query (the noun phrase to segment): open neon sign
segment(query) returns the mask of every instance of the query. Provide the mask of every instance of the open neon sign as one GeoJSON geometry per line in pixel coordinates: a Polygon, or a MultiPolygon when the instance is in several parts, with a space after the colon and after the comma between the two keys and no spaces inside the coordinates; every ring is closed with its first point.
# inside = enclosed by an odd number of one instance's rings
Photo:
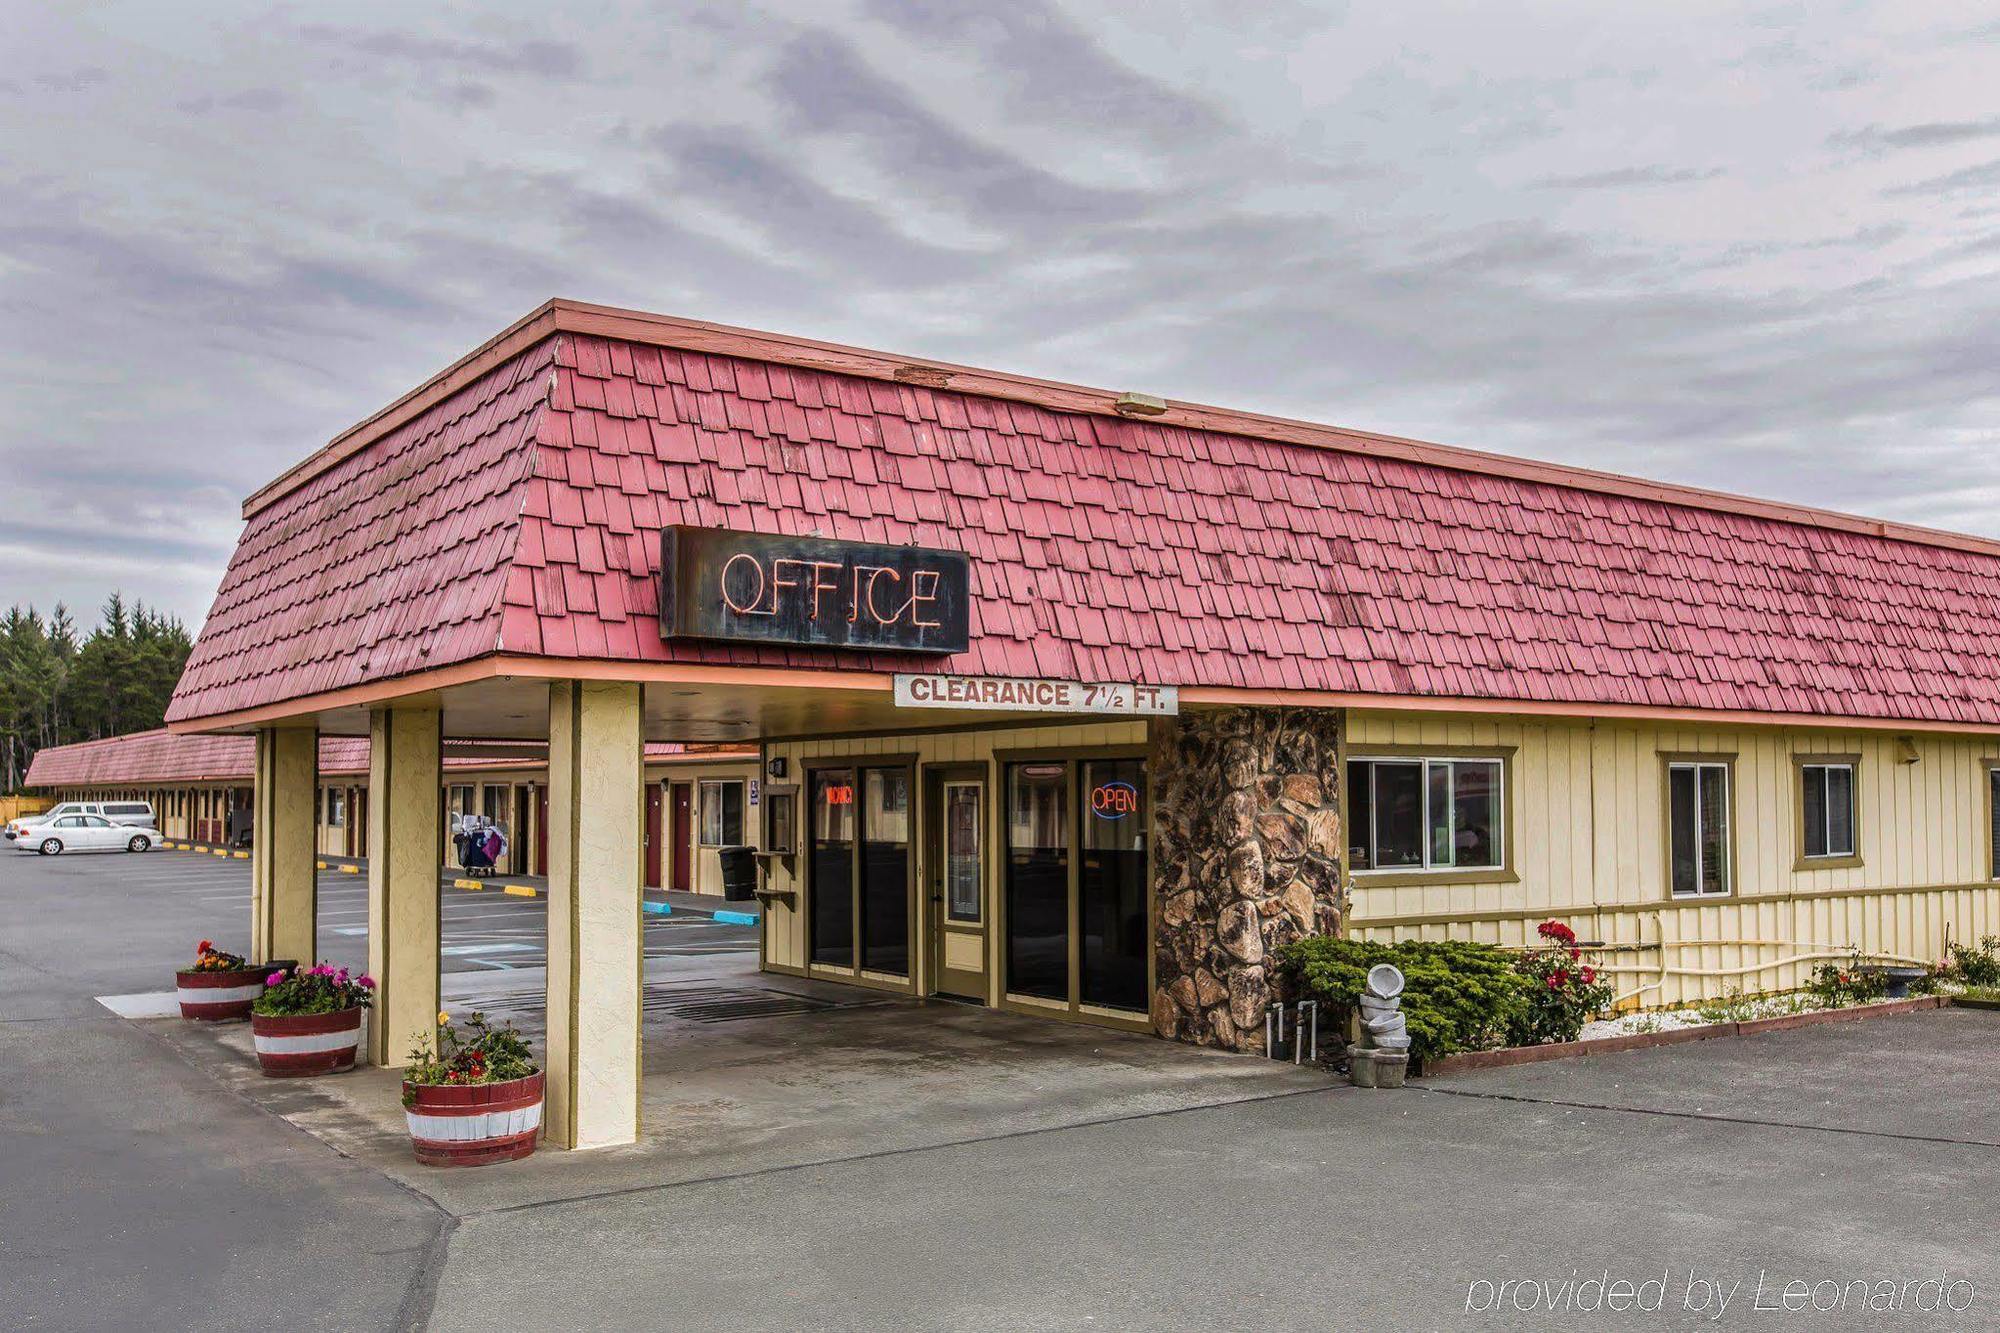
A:
{"type": "Polygon", "coordinates": [[[1133,784],[1121,781],[1112,781],[1097,785],[1090,793],[1090,806],[1096,816],[1109,820],[1119,820],[1137,812],[1139,808],[1139,793],[1133,784]]]}

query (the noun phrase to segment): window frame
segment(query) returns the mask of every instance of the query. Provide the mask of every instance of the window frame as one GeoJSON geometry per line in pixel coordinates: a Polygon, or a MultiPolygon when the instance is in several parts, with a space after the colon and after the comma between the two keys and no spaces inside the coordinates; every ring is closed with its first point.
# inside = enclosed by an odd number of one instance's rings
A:
{"type": "MultiPolygon", "coordinates": [[[[1740,825],[1738,807],[1738,786],[1735,775],[1737,756],[1734,752],[1662,752],[1660,756],[1662,865],[1666,899],[1674,903],[1691,904],[1728,901],[1739,897],[1737,835],[1740,825]],[[1673,878],[1672,777],[1674,769],[1684,767],[1714,767],[1723,770],[1726,789],[1724,806],[1727,823],[1724,864],[1724,889],[1719,893],[1676,892],[1673,878]]],[[[1699,848],[1700,833],[1697,827],[1696,837],[1699,848]]]]}
{"type": "Polygon", "coordinates": [[[1861,821],[1860,773],[1862,756],[1858,754],[1795,753],[1792,757],[1793,769],[1795,852],[1794,872],[1859,867],[1863,865],[1863,832],[1861,821]],[[1850,850],[1843,853],[1809,854],[1807,850],[1806,807],[1805,781],[1807,768],[1843,768],[1849,770],[1850,830],[1850,850]]]}
{"type": "Polygon", "coordinates": [[[2000,757],[1991,757],[1981,760],[1986,779],[1981,798],[1982,822],[1985,832],[1986,877],[1988,882],[2000,881],[2000,861],[1996,861],[1995,852],[1996,829],[2000,829],[2000,821],[1994,818],[1994,798],[1995,784],[2000,782],[2000,757]]]}
{"type": "Polygon", "coordinates": [[[733,785],[738,789],[739,836],[748,834],[747,780],[742,778],[701,778],[696,780],[695,803],[695,843],[698,848],[707,849],[749,845],[746,836],[740,836],[734,843],[721,836],[726,833],[726,816],[720,791],[724,786],[733,785]],[[717,789],[717,841],[709,840],[706,825],[706,796],[710,788],[717,789]]]}
{"type": "Polygon", "coordinates": [[[1338,796],[1343,828],[1342,857],[1356,885],[1414,885],[1483,884],[1519,882],[1513,832],[1518,825],[1513,770],[1516,747],[1379,744],[1359,744],[1343,748],[1339,770],[1342,789],[1338,796]],[[1473,867],[1406,866],[1371,869],[1358,868],[1351,863],[1352,831],[1348,826],[1351,793],[1347,790],[1349,766],[1355,763],[1394,762],[1424,764],[1420,785],[1425,805],[1422,818],[1424,855],[1429,857],[1429,762],[1497,761],[1500,787],[1496,802],[1500,856],[1496,865],[1473,867]]]}

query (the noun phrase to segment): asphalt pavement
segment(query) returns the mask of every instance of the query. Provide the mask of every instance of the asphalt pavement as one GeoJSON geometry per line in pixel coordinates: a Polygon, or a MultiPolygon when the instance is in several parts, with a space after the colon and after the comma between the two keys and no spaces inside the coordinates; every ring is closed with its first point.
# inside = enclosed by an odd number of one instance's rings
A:
{"type": "MultiPolygon", "coordinates": [[[[223,939],[240,902],[158,856],[52,862],[0,858],[0,1197],[0,1326],[29,1328],[1066,1329],[2000,1328],[2000,1121],[2000,1014],[1951,1009],[1448,1078],[1397,1092],[1293,1084],[1206,1099],[1201,1066],[1241,1074],[1231,1058],[1188,1052],[1172,1103],[1138,1111],[1092,1100],[1102,1074],[1068,1032],[1058,1061],[1034,1057],[1040,1024],[991,1023],[1015,1070],[980,1092],[980,1041],[966,1036],[925,1054],[889,1037],[933,1010],[976,1038],[981,1011],[901,1003],[714,1024],[733,1038],[711,1089],[692,1057],[652,1137],[704,1128],[724,1113],[755,1059],[782,1060],[759,1089],[792,1092],[768,1153],[662,1178],[657,1151],[609,1150],[577,1158],[592,1186],[557,1198],[511,1197],[498,1179],[461,1192],[452,1209],[304,1132],[189,1044],[168,1038],[183,1025],[114,1019],[89,997],[157,988],[201,932],[223,939]],[[853,1131],[870,1060],[905,1085],[935,1136],[872,1137],[853,1131]],[[815,1063],[815,1035],[870,1026],[882,1022],[832,1082],[815,1063]]],[[[447,938],[481,945],[456,959],[499,986],[526,959],[483,913],[535,909],[528,899],[448,923],[447,938]]],[[[741,974],[742,956],[709,955],[684,967],[741,974]]],[[[522,1180],[565,1174],[552,1153],[522,1180]]],[[[1164,1077],[1174,1048],[1143,1052],[1164,1077]]],[[[1100,1059],[1120,1061],[1129,1043],[1105,1041],[1100,1059]]]]}

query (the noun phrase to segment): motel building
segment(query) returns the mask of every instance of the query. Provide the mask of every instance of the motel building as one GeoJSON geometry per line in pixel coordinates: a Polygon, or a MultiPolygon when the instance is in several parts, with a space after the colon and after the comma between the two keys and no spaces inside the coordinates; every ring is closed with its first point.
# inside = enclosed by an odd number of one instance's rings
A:
{"type": "Polygon", "coordinates": [[[1247,1051],[1261,1048],[1275,948],[1308,933],[1524,942],[1550,916],[1596,941],[1626,1006],[1797,985],[1816,960],[1851,951],[1920,961],[2000,927],[1993,852],[2000,809],[2000,542],[1282,419],[559,300],[546,305],[316,451],[244,502],[245,529],[168,715],[173,733],[251,737],[256,946],[265,956],[314,957],[314,852],[325,845],[328,741],[369,742],[342,814],[368,853],[371,968],[381,984],[369,1055],[394,1066],[438,1009],[438,853],[459,747],[533,747],[534,855],[548,870],[549,1141],[574,1148],[629,1142],[639,1133],[641,903],[658,770],[648,745],[724,746],[752,754],[764,970],[1247,1051]]]}
{"type": "MultiPolygon", "coordinates": [[[[249,859],[254,840],[256,740],[250,735],[180,735],[164,729],[44,749],[32,759],[25,786],[56,801],[149,803],[162,839],[203,851],[249,859]]],[[[754,745],[689,746],[653,741],[646,746],[643,887],[722,896],[722,852],[729,847],[755,846],[761,769],[754,745]]],[[[449,740],[442,749],[440,865],[464,870],[449,828],[470,814],[499,827],[508,839],[506,851],[481,875],[546,877],[548,866],[548,780],[545,742],[449,740]]],[[[368,857],[369,741],[364,737],[321,736],[317,745],[314,848],[319,858],[368,857]]]]}

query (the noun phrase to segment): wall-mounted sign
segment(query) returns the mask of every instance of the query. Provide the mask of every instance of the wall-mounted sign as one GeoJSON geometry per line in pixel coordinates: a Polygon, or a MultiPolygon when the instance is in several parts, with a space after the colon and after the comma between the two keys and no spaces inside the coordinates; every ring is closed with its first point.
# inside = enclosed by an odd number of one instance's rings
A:
{"type": "Polygon", "coordinates": [[[963,552],[845,542],[673,525],[661,533],[661,636],[810,645],[854,649],[947,653],[965,651],[969,640],[969,561],[963,552]]]}
{"type": "Polygon", "coordinates": [[[894,701],[898,707],[1162,716],[1178,714],[1178,687],[1122,683],[1088,683],[1075,681],[954,676],[938,674],[897,674],[894,683],[894,701]]]}

